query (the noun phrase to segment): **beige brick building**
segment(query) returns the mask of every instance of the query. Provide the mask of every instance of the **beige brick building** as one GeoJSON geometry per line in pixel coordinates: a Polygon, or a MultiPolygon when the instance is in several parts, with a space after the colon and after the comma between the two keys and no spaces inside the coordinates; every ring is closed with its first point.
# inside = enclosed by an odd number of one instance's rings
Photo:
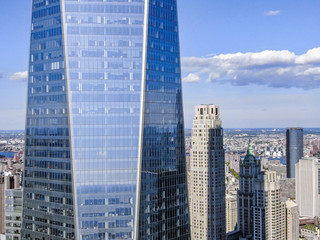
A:
{"type": "Polygon", "coordinates": [[[291,200],[287,200],[286,203],[286,207],[287,225],[287,240],[294,240],[299,239],[299,211],[298,206],[295,202],[291,200]]]}
{"type": "Polygon", "coordinates": [[[226,197],[226,233],[234,231],[237,225],[238,219],[238,211],[237,196],[235,195],[227,194],[226,197]]]}
{"type": "Polygon", "coordinates": [[[255,182],[255,204],[253,208],[254,235],[253,239],[258,240],[286,240],[286,208],[285,204],[281,202],[280,197],[280,184],[276,172],[272,171],[267,171],[260,174],[255,182]]]}
{"type": "Polygon", "coordinates": [[[189,193],[191,204],[190,208],[191,226],[191,234],[193,240],[201,240],[206,239],[211,240],[226,240],[225,188],[225,165],[223,143],[223,130],[221,126],[220,114],[219,107],[215,105],[200,105],[195,108],[195,115],[193,123],[192,136],[192,147],[190,153],[190,189],[189,193]]]}

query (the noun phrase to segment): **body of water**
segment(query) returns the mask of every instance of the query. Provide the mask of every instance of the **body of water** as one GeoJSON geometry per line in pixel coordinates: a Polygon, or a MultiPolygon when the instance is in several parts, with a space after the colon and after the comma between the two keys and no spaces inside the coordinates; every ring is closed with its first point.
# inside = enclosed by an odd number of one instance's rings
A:
{"type": "Polygon", "coordinates": [[[0,152],[0,158],[13,158],[15,154],[14,152],[0,152]]]}

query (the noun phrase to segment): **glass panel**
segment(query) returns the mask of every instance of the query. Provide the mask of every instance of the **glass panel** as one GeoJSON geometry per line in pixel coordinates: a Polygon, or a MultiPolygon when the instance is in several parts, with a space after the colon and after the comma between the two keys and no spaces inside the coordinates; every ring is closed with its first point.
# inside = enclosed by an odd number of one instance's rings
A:
{"type": "Polygon", "coordinates": [[[72,192],[72,181],[71,172],[67,101],[62,34],[60,0],[52,0],[46,1],[34,0],[32,7],[32,24],[30,48],[30,64],[28,86],[28,97],[26,127],[26,142],[24,184],[23,239],[48,239],[48,235],[54,236],[58,238],[74,239],[74,226],[72,192]]]}
{"type": "Polygon", "coordinates": [[[77,212],[78,233],[81,239],[133,239],[134,235],[138,160],[142,71],[144,6],[144,1],[125,1],[121,0],[105,1],[80,1],[64,0],[65,38],[67,52],[69,101],[72,139],[71,144],[72,148],[77,212]]]}
{"type": "Polygon", "coordinates": [[[189,224],[185,161],[184,136],[184,130],[181,87],[181,78],[177,13],[177,0],[151,0],[149,5],[148,38],[146,84],[143,137],[143,150],[140,203],[139,236],[140,240],[155,239],[189,239],[189,224]]]}

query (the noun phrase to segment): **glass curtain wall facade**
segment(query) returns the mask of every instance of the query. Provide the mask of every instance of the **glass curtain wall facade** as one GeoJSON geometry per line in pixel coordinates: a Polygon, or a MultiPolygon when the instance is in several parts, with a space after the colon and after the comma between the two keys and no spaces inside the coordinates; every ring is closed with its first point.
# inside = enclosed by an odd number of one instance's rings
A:
{"type": "Polygon", "coordinates": [[[185,169],[184,138],[178,29],[176,0],[33,0],[26,133],[26,159],[24,184],[23,239],[189,239],[189,230],[187,191],[185,169]]]}
{"type": "Polygon", "coordinates": [[[186,179],[184,139],[184,131],[181,86],[181,78],[179,44],[177,10],[177,0],[150,0],[148,11],[148,26],[146,76],[143,134],[143,149],[142,153],[139,225],[139,239],[188,239],[189,232],[188,201],[186,179]]]}
{"type": "Polygon", "coordinates": [[[50,239],[74,239],[74,210],[71,165],[69,119],[68,114],[65,63],[62,33],[62,19],[60,2],[56,0],[44,1],[34,0],[32,4],[32,19],[30,45],[29,72],[26,127],[25,169],[24,174],[23,215],[22,239],[48,239],[48,235],[52,236],[50,239]]]}
{"type": "Polygon", "coordinates": [[[299,161],[303,156],[303,145],[304,147],[303,140],[303,129],[301,128],[287,128],[286,131],[286,146],[287,174],[287,178],[295,178],[295,164],[299,162],[299,161]]]}

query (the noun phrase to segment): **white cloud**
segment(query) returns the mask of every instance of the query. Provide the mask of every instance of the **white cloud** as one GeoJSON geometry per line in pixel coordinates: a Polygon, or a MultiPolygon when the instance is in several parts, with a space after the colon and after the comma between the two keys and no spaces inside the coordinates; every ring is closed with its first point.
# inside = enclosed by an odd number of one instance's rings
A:
{"type": "Polygon", "coordinates": [[[191,73],[189,75],[184,78],[183,77],[183,81],[182,79],[183,83],[190,83],[199,82],[201,79],[198,75],[191,73]]]}
{"type": "Polygon", "coordinates": [[[26,72],[18,72],[8,75],[8,79],[14,81],[26,81],[28,77],[28,71],[24,71],[26,72]]]}
{"type": "Polygon", "coordinates": [[[281,11],[279,10],[272,10],[265,12],[265,15],[268,16],[272,16],[279,15],[281,11]]]}
{"type": "Polygon", "coordinates": [[[305,89],[320,88],[320,47],[309,50],[304,54],[298,55],[287,50],[276,51],[272,50],[267,50],[260,52],[254,52],[227,54],[222,54],[210,57],[187,57],[182,59],[182,68],[184,73],[189,74],[183,82],[195,82],[200,81],[200,76],[206,76],[208,82],[230,83],[234,85],[244,85],[255,84],[278,88],[288,88],[293,87],[305,89]]]}

